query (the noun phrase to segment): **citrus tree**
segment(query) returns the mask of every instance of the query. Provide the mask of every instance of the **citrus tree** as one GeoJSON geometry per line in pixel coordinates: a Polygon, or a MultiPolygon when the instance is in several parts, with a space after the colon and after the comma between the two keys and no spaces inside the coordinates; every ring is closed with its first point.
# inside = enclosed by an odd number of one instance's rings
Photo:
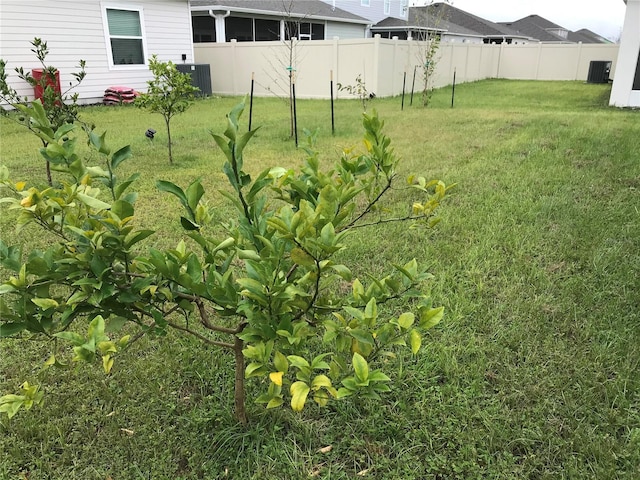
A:
{"type": "MultiPolygon", "coordinates": [[[[244,169],[244,149],[256,130],[240,134],[241,103],[230,112],[225,133],[213,137],[226,158],[223,169],[231,188],[224,193],[236,214],[221,224],[204,201],[206,193],[199,179],[184,188],[168,181],[157,181],[158,188],[180,204],[183,212],[179,219],[186,236],[174,248],[163,250],[145,246],[143,240],[157,232],[134,228],[136,193],[131,191],[136,175],[120,182],[115,171],[131,155],[128,146],[113,152],[107,147],[104,135],[91,134],[90,142],[103,157],[103,166],[86,166],[76,153],[71,131],[49,137],[48,155],[56,156],[58,165],[64,165],[69,179],[58,188],[44,188],[11,181],[5,169],[1,180],[14,194],[1,200],[18,211],[18,225],[34,224],[53,240],[48,250],[26,252],[0,241],[0,263],[14,274],[0,285],[0,336],[42,335],[69,345],[51,357],[48,366],[72,361],[99,362],[109,375],[120,352],[128,346],[129,336],[109,334],[128,324],[144,335],[161,335],[172,329],[201,339],[203,347],[220,348],[232,354],[235,366],[235,413],[240,422],[246,422],[245,381],[256,381],[263,390],[254,400],[270,409],[287,405],[299,412],[310,400],[320,405],[355,395],[374,399],[390,389],[392,360],[398,347],[419,353],[424,332],[440,321],[444,308],[433,306],[423,283],[431,276],[415,259],[388,267],[388,273],[378,277],[355,278],[349,265],[335,257],[353,244],[349,232],[387,222],[406,221],[429,228],[437,223],[435,212],[448,189],[442,182],[412,176],[403,187],[418,196],[404,216],[384,217],[383,202],[398,180],[398,162],[376,112],[363,116],[364,150],[360,153],[344,153],[330,170],[321,170],[319,156],[310,139],[302,171],[273,167],[252,178],[244,169]],[[411,305],[411,310],[398,314],[398,302],[411,305]]],[[[0,410],[11,416],[42,401],[42,387],[32,381],[21,386],[19,393],[0,397],[0,410]]],[[[34,122],[47,122],[36,103],[31,112],[34,122]]]]}
{"type": "Polygon", "coordinates": [[[138,107],[146,109],[154,113],[159,113],[164,119],[167,135],[169,162],[173,163],[171,132],[170,125],[173,117],[186,111],[193,103],[194,95],[199,89],[192,85],[190,74],[180,72],[172,62],[161,62],[154,54],[149,61],[149,68],[155,78],[147,82],[147,91],[136,98],[135,103],[138,107]]]}
{"type": "MultiPolygon", "coordinates": [[[[78,72],[70,73],[76,82],[71,84],[63,91],[58,83],[57,75],[58,71],[56,67],[48,64],[46,59],[49,53],[47,42],[37,37],[31,43],[33,52],[41,65],[41,76],[35,76],[30,72],[22,67],[15,67],[15,72],[19,78],[41,92],[40,102],[48,119],[48,129],[54,132],[68,124],[78,122],[78,93],[70,93],[79,86],[86,76],[85,67],[87,63],[83,60],[79,61],[78,72]]],[[[40,138],[45,150],[48,145],[46,139],[39,135],[37,128],[30,121],[30,115],[24,110],[28,108],[29,102],[28,97],[22,97],[9,83],[9,75],[7,71],[7,62],[0,58],[0,101],[11,107],[10,109],[0,108],[0,113],[30,130],[40,138]]],[[[47,155],[43,155],[45,160],[47,181],[52,186],[51,160],[47,155]]],[[[91,129],[88,125],[83,124],[84,128],[91,129]]]]}

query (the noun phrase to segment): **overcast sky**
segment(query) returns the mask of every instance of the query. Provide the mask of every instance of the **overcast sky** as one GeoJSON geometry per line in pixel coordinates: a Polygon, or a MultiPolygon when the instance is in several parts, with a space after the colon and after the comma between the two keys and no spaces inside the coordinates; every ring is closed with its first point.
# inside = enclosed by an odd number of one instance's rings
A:
{"type": "Polygon", "coordinates": [[[510,21],[534,14],[541,16],[554,23],[573,31],[586,28],[607,38],[618,40],[623,25],[626,6],[623,0],[453,0],[449,2],[455,7],[494,22],[510,21]]]}

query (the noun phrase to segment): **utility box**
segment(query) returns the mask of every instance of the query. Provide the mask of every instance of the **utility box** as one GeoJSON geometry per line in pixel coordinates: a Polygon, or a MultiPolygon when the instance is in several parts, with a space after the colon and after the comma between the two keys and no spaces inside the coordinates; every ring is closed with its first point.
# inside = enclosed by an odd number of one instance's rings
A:
{"type": "Polygon", "coordinates": [[[610,79],[609,79],[612,63],[611,61],[591,61],[589,66],[589,70],[588,74],[587,83],[608,83],[610,79]]]}
{"type": "Polygon", "coordinates": [[[46,71],[42,69],[32,69],[32,76],[36,83],[34,86],[34,97],[43,101],[44,91],[45,88],[50,87],[54,90],[57,95],[61,94],[60,72],[56,69],[54,73],[49,70],[46,71]]]}
{"type": "Polygon", "coordinates": [[[195,94],[199,96],[206,96],[212,94],[212,90],[210,68],[210,64],[177,64],[176,66],[178,71],[182,73],[187,73],[191,75],[191,81],[192,85],[199,88],[199,92],[195,94]]]}

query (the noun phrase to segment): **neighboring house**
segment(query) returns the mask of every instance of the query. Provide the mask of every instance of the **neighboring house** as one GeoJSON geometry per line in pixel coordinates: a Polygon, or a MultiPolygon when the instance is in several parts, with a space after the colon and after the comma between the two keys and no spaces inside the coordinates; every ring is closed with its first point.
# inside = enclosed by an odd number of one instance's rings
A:
{"type": "Polygon", "coordinates": [[[370,21],[357,15],[334,7],[320,0],[191,0],[191,7],[193,26],[193,43],[228,42],[234,39],[239,42],[252,41],[270,41],[287,40],[293,37],[303,40],[323,40],[338,37],[342,39],[364,38],[370,21]]]}
{"type": "Polygon", "coordinates": [[[396,36],[400,39],[420,39],[425,38],[427,32],[435,32],[440,34],[443,42],[482,43],[527,43],[531,40],[528,36],[519,34],[507,27],[476,16],[445,3],[436,3],[428,6],[409,8],[409,16],[407,20],[388,18],[377,23],[371,29],[371,34],[379,34],[384,38],[391,38],[396,36]]]}
{"type": "Polygon", "coordinates": [[[24,67],[27,71],[41,66],[32,51],[30,41],[37,37],[47,42],[50,53],[46,59],[47,63],[59,68],[62,91],[73,81],[72,73],[77,71],[77,67],[81,59],[86,61],[86,77],[77,91],[80,103],[93,103],[101,101],[106,88],[115,85],[123,85],[142,91],[146,90],[147,82],[152,76],[147,65],[149,57],[156,53],[161,61],[193,62],[193,47],[191,39],[191,26],[188,0],[137,0],[133,1],[85,0],[81,1],[67,0],[50,1],[42,0],[0,0],[0,57],[6,61],[10,84],[22,95],[33,97],[33,90],[27,83],[16,77],[14,67],[24,67]]]}
{"type": "Polygon", "coordinates": [[[499,22],[502,24],[520,33],[528,36],[539,42],[560,44],[571,43],[587,43],[591,44],[604,43],[613,43],[588,29],[583,29],[573,32],[538,15],[531,15],[515,21],[509,22],[499,22]]]}
{"type": "Polygon", "coordinates": [[[610,105],[621,107],[629,107],[640,108],[640,30],[638,26],[640,23],[640,0],[624,0],[627,5],[617,62],[610,100],[610,105]]]}
{"type": "Polygon", "coordinates": [[[610,44],[615,43],[610,40],[601,36],[596,33],[584,28],[574,32],[569,32],[568,37],[570,40],[576,43],[593,44],[610,44]]]}
{"type": "Polygon", "coordinates": [[[357,15],[369,20],[372,25],[388,17],[403,19],[408,19],[408,0],[321,0],[332,6],[357,15]]]}

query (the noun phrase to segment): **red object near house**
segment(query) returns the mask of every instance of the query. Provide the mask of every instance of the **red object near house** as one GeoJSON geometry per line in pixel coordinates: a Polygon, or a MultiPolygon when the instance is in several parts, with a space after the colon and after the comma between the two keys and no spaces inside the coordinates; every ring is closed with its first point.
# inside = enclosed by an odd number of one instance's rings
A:
{"type": "Polygon", "coordinates": [[[61,94],[60,75],[58,70],[55,71],[55,77],[56,78],[52,79],[50,74],[45,73],[43,69],[32,69],[32,77],[38,82],[34,86],[34,92],[35,98],[43,101],[44,88],[41,80],[44,75],[46,78],[45,85],[54,88],[54,91],[59,95],[61,94]]]}
{"type": "Polygon", "coordinates": [[[121,86],[111,86],[106,89],[103,98],[103,103],[106,105],[115,105],[132,103],[136,100],[134,99],[140,94],[131,87],[121,86]]]}

